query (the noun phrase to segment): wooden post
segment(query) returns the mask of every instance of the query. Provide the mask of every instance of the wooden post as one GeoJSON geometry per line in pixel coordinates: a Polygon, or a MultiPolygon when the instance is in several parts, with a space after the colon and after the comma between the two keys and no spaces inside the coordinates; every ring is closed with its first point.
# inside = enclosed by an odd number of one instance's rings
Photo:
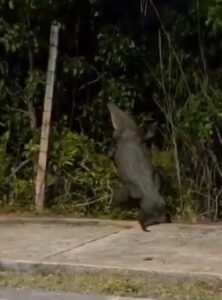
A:
{"type": "Polygon", "coordinates": [[[39,212],[43,211],[44,205],[45,189],[46,171],[48,151],[49,138],[51,117],[52,107],[52,102],[54,86],[55,73],[58,48],[59,24],[55,23],[51,25],[50,37],[49,52],[48,66],[47,73],[46,87],[44,101],[44,107],[42,121],[41,134],[39,154],[36,182],[35,197],[35,203],[36,211],[39,212]]]}

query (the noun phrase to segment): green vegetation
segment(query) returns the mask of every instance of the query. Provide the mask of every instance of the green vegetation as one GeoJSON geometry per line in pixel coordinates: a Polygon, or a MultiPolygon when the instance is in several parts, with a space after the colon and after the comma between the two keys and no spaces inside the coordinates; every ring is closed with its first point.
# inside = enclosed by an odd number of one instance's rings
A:
{"type": "Polygon", "coordinates": [[[107,276],[92,275],[94,276],[86,275],[63,275],[59,274],[41,275],[35,275],[27,273],[13,273],[0,271],[0,286],[6,287],[40,289],[65,291],[81,293],[91,293],[123,296],[152,297],[157,297],[161,300],[220,300],[222,296],[222,292],[221,288],[212,286],[211,284],[195,283],[179,283],[173,280],[162,281],[139,278],[135,278],[106,275],[107,276]]]}
{"type": "Polygon", "coordinates": [[[115,188],[118,184],[115,167],[107,155],[108,149],[112,144],[112,128],[106,105],[107,101],[112,101],[131,111],[145,131],[150,127],[147,120],[152,113],[158,124],[157,130],[152,149],[154,163],[163,180],[161,189],[174,215],[191,218],[201,216],[217,220],[222,217],[221,185],[222,177],[221,158],[222,134],[221,44],[222,22],[222,0],[158,1],[124,1],[120,2],[113,0],[60,0],[52,1],[30,0],[2,0],[0,4],[0,80],[0,205],[3,211],[33,211],[34,187],[45,83],[50,25],[53,20],[59,21],[62,26],[60,34],[58,62],[57,68],[47,176],[46,199],[46,209],[60,214],[71,213],[86,216],[108,215],[114,217],[135,217],[135,209],[126,212],[115,203],[115,188]]]}

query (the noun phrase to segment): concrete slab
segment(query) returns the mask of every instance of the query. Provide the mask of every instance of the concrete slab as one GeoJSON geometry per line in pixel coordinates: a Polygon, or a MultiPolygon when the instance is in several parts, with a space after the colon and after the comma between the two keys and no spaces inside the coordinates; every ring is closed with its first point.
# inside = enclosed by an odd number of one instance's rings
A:
{"type": "Polygon", "coordinates": [[[28,260],[41,260],[56,256],[56,255],[85,245],[85,244],[94,242],[97,240],[102,239],[117,232],[122,229],[111,225],[103,226],[90,225],[80,226],[76,226],[73,224],[37,224],[28,223],[8,224],[4,223],[4,227],[0,224],[1,231],[0,250],[0,258],[28,260]]]}
{"type": "Polygon", "coordinates": [[[163,224],[151,227],[149,232],[143,232],[136,222],[124,223],[123,227],[120,222],[98,221],[89,223],[89,221],[66,222],[52,223],[49,218],[49,222],[33,222],[24,219],[16,222],[11,222],[0,218],[1,239],[0,244],[0,268],[19,270],[46,271],[51,272],[59,271],[68,272],[101,272],[133,273],[167,277],[172,276],[183,279],[187,277],[205,278],[207,280],[213,278],[222,283],[222,225],[209,225],[163,224]]]}

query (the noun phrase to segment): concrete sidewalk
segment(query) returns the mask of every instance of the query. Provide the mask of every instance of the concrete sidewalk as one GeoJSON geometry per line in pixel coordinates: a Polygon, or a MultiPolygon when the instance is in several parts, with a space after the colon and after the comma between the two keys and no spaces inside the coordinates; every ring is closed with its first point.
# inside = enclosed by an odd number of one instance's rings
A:
{"type": "Polygon", "coordinates": [[[151,227],[149,232],[142,232],[137,222],[129,222],[67,219],[44,219],[14,218],[0,217],[0,269],[17,270],[39,272],[62,272],[71,273],[75,272],[100,273],[115,273],[163,278],[173,277],[179,280],[192,279],[214,281],[222,285],[222,225],[203,225],[163,224],[151,227]]]}

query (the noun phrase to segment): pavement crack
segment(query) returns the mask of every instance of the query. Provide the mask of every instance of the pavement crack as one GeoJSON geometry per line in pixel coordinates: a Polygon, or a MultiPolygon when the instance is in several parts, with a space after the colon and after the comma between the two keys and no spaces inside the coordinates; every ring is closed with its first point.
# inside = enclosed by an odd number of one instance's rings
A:
{"type": "Polygon", "coordinates": [[[110,237],[119,233],[121,232],[119,231],[115,231],[115,232],[104,235],[97,238],[95,238],[91,240],[84,242],[80,244],[76,247],[74,248],[75,250],[85,246],[86,245],[87,245],[94,242],[101,240],[105,238],[110,237]]]}
{"type": "Polygon", "coordinates": [[[79,244],[78,246],[74,247],[73,246],[59,251],[53,253],[43,257],[42,260],[43,261],[49,259],[58,255],[59,255],[69,252],[69,251],[78,249],[94,242],[96,242],[103,239],[119,233],[122,231],[115,231],[115,232],[107,234],[104,235],[87,241],[79,244]]]}
{"type": "Polygon", "coordinates": [[[43,257],[42,260],[43,261],[51,258],[58,255],[63,254],[72,250],[73,249],[73,245],[72,247],[67,248],[53,253],[43,257]]]}

